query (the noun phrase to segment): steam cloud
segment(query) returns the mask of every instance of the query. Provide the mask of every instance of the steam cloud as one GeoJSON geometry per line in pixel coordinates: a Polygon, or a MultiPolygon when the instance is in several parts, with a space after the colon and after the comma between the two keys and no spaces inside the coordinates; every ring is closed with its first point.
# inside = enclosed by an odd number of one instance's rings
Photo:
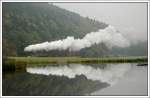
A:
{"type": "Polygon", "coordinates": [[[99,44],[103,42],[104,43],[110,48],[114,46],[124,48],[124,47],[128,47],[130,44],[129,42],[121,33],[117,32],[117,30],[112,26],[110,25],[104,29],[101,29],[97,32],[92,32],[87,34],[81,39],[74,39],[74,37],[73,36],[69,36],[65,39],[49,42],[48,41],[46,42],[41,43],[37,44],[30,45],[26,47],[25,47],[24,51],[29,52],[35,51],[33,52],[39,51],[43,51],[60,50],[64,50],[75,51],[79,51],[84,48],[91,47],[92,45],[99,44]]]}
{"type": "Polygon", "coordinates": [[[71,64],[68,66],[56,66],[58,67],[54,66],[40,67],[27,67],[27,72],[36,74],[51,75],[61,76],[65,76],[69,78],[75,78],[77,74],[78,75],[83,75],[87,77],[87,79],[94,80],[94,81],[97,80],[101,82],[106,82],[112,85],[114,84],[121,78],[131,69],[131,65],[129,64],[115,64],[105,65],[107,66],[103,69],[99,68],[95,68],[91,66],[84,65],[78,64],[71,64]]]}

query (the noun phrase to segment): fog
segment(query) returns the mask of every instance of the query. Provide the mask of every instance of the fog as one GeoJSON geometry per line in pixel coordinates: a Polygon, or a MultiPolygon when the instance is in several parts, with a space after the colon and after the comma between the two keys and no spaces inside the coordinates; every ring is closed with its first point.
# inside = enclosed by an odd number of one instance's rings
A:
{"type": "Polygon", "coordinates": [[[112,25],[120,31],[128,39],[132,42],[135,43],[139,41],[143,41],[147,40],[147,3],[53,3],[53,4],[65,9],[69,10],[73,12],[75,12],[81,15],[81,16],[88,17],[104,22],[108,23],[108,24],[112,25]]]}

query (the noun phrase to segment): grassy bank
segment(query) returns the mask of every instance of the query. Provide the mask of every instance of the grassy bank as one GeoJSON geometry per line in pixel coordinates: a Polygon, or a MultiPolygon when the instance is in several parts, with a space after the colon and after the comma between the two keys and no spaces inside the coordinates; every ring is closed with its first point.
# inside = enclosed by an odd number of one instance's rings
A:
{"type": "Polygon", "coordinates": [[[89,58],[73,57],[7,57],[7,59],[3,59],[3,71],[13,71],[11,72],[18,71],[24,71],[27,65],[30,64],[34,64],[38,65],[45,64],[50,64],[55,65],[59,64],[74,63],[91,64],[96,63],[94,64],[103,63],[145,63],[143,64],[147,63],[148,60],[147,57],[141,56],[129,56],[131,57],[127,56],[129,57],[109,57],[93,58],[89,58]]]}
{"type": "Polygon", "coordinates": [[[16,62],[23,62],[27,64],[34,64],[49,63],[139,63],[146,62],[148,61],[147,57],[143,56],[128,56],[124,57],[107,57],[93,58],[89,58],[73,57],[8,57],[9,60],[12,60],[16,62]]]}
{"type": "Polygon", "coordinates": [[[5,73],[5,71],[10,71],[12,72],[17,71],[21,71],[19,70],[24,71],[25,70],[27,63],[23,61],[16,61],[15,59],[5,58],[4,60],[3,58],[2,65],[2,69],[5,73]]]}

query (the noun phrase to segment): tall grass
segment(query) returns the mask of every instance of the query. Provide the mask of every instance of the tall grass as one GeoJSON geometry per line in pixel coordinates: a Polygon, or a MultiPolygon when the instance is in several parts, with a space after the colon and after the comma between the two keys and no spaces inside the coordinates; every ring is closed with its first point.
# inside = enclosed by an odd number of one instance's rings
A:
{"type": "Polygon", "coordinates": [[[65,64],[68,63],[81,63],[85,64],[100,63],[144,63],[148,61],[147,57],[141,56],[132,57],[134,56],[130,57],[129,56],[127,57],[109,57],[93,58],[89,58],[73,57],[8,57],[7,59],[3,59],[3,64],[2,68],[4,72],[8,71],[12,71],[13,72],[18,70],[21,71],[25,71],[26,69],[27,64],[37,64],[35,65],[48,64],[53,63],[55,65],[65,63],[65,64]]]}
{"type": "Polygon", "coordinates": [[[9,57],[9,59],[14,60],[17,62],[24,62],[28,64],[32,64],[45,63],[131,63],[142,62],[146,62],[148,61],[147,57],[143,56],[127,56],[125,57],[109,57],[93,58],[89,58],[73,57],[9,57]]]}

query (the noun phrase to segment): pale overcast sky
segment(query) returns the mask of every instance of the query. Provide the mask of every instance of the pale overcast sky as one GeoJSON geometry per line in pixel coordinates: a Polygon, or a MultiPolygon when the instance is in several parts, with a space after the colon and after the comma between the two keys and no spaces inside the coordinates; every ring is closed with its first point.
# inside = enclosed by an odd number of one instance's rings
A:
{"type": "Polygon", "coordinates": [[[141,40],[146,40],[147,38],[147,3],[53,3],[53,4],[58,6],[62,8],[64,8],[73,12],[75,12],[81,15],[86,17],[87,16],[94,19],[105,22],[114,26],[115,27],[129,39],[134,41],[141,40]]]}

